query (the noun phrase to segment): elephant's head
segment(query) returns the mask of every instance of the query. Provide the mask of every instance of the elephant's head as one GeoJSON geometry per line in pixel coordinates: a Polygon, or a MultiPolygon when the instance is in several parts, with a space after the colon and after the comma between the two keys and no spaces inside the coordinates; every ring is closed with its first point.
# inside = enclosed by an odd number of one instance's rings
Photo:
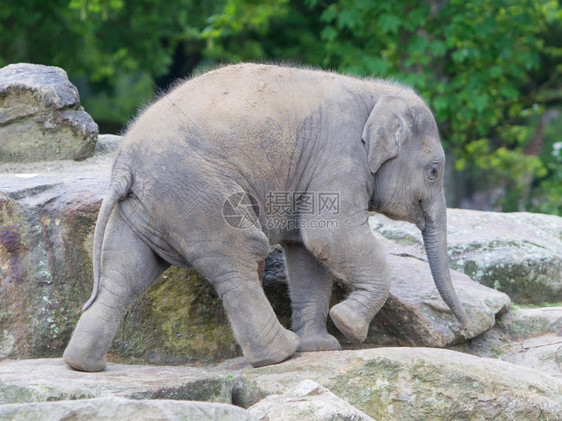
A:
{"type": "Polygon", "coordinates": [[[393,219],[405,220],[416,224],[422,232],[427,255],[434,281],[441,296],[461,323],[462,329],[466,328],[467,316],[453,289],[448,263],[447,248],[447,239],[446,204],[443,190],[445,155],[440,142],[436,123],[429,109],[419,98],[412,95],[406,98],[393,96],[381,97],[371,112],[363,131],[363,140],[367,148],[368,162],[371,171],[374,175],[374,186],[370,208],[393,219]]]}

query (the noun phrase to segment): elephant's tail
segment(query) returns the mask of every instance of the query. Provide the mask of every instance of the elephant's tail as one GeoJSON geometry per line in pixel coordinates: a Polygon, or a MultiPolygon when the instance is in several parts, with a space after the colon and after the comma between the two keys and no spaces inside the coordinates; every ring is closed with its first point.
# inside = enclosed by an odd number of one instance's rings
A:
{"type": "Polygon", "coordinates": [[[127,168],[119,168],[116,166],[113,170],[109,187],[103,200],[100,209],[94,233],[93,258],[93,262],[94,282],[92,294],[86,303],[81,307],[81,311],[87,310],[93,303],[96,299],[99,291],[100,283],[100,273],[102,249],[105,231],[112,211],[117,202],[126,198],[130,190],[132,184],[133,178],[131,171],[127,168]]]}

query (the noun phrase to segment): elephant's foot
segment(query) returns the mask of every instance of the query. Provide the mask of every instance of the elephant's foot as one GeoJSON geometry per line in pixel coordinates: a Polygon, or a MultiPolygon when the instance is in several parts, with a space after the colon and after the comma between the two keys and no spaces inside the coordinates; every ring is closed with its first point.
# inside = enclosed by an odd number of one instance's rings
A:
{"type": "Polygon", "coordinates": [[[297,351],[302,352],[327,351],[342,350],[339,341],[333,336],[325,333],[321,334],[309,335],[301,337],[299,346],[297,351]]]}
{"type": "Polygon", "coordinates": [[[76,370],[87,372],[96,372],[103,371],[106,366],[106,356],[95,352],[95,350],[87,349],[79,344],[72,343],[72,341],[65,350],[63,355],[63,359],[67,365],[76,370]]]}
{"type": "Polygon", "coordinates": [[[353,302],[344,301],[331,308],[330,312],[330,316],[333,322],[340,332],[342,332],[350,342],[357,344],[362,343],[367,337],[369,325],[371,320],[367,320],[364,314],[353,307],[353,302]]]}
{"type": "Polygon", "coordinates": [[[279,363],[287,359],[296,352],[299,345],[299,339],[297,335],[279,325],[279,331],[274,337],[273,341],[265,346],[255,347],[255,350],[250,350],[249,347],[242,347],[245,358],[253,367],[259,367],[279,363]]]}
{"type": "Polygon", "coordinates": [[[98,322],[97,329],[91,329],[91,319],[98,319],[98,314],[90,309],[83,314],[78,323],[66,348],[62,357],[65,363],[76,370],[83,371],[101,371],[105,369],[106,363],[106,353],[111,343],[111,336],[104,335],[104,329],[98,329],[104,326],[98,322]]]}

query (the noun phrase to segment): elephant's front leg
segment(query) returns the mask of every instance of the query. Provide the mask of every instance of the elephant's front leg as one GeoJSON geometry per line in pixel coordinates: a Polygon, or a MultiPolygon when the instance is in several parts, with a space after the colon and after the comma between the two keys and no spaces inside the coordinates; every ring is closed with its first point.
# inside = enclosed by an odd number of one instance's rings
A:
{"type": "Polygon", "coordinates": [[[73,368],[82,371],[100,371],[104,369],[106,364],[106,354],[118,329],[123,316],[133,302],[148,289],[153,282],[169,265],[160,259],[145,243],[142,239],[135,234],[115,208],[111,217],[104,237],[100,285],[97,298],[90,307],[81,316],[63,356],[64,361],[73,368]]]}
{"type": "Polygon", "coordinates": [[[370,322],[388,298],[390,286],[390,280],[385,258],[370,229],[366,214],[352,219],[338,218],[338,227],[334,229],[309,229],[301,231],[304,243],[314,256],[324,264],[346,284],[351,288],[351,293],[344,301],[334,306],[330,311],[330,317],[338,329],[353,343],[361,343],[366,339],[370,322]]]}
{"type": "Polygon", "coordinates": [[[298,351],[315,351],[338,350],[342,348],[336,338],[327,333],[326,324],[332,290],[333,276],[326,267],[322,264],[300,243],[283,243],[287,268],[290,294],[292,306],[292,329],[300,337],[300,343],[298,351]]]}

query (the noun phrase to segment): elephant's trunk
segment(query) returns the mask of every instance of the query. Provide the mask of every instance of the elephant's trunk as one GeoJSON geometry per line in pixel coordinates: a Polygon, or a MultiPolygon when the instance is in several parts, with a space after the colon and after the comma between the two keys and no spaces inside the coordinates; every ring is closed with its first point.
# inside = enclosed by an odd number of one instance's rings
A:
{"type": "Polygon", "coordinates": [[[447,246],[447,231],[446,208],[444,196],[445,195],[441,194],[439,200],[422,203],[422,207],[425,214],[425,227],[422,232],[426,252],[434,282],[442,298],[453,312],[461,324],[461,330],[465,328],[468,320],[466,313],[455,292],[453,287],[448,263],[447,246]]]}

